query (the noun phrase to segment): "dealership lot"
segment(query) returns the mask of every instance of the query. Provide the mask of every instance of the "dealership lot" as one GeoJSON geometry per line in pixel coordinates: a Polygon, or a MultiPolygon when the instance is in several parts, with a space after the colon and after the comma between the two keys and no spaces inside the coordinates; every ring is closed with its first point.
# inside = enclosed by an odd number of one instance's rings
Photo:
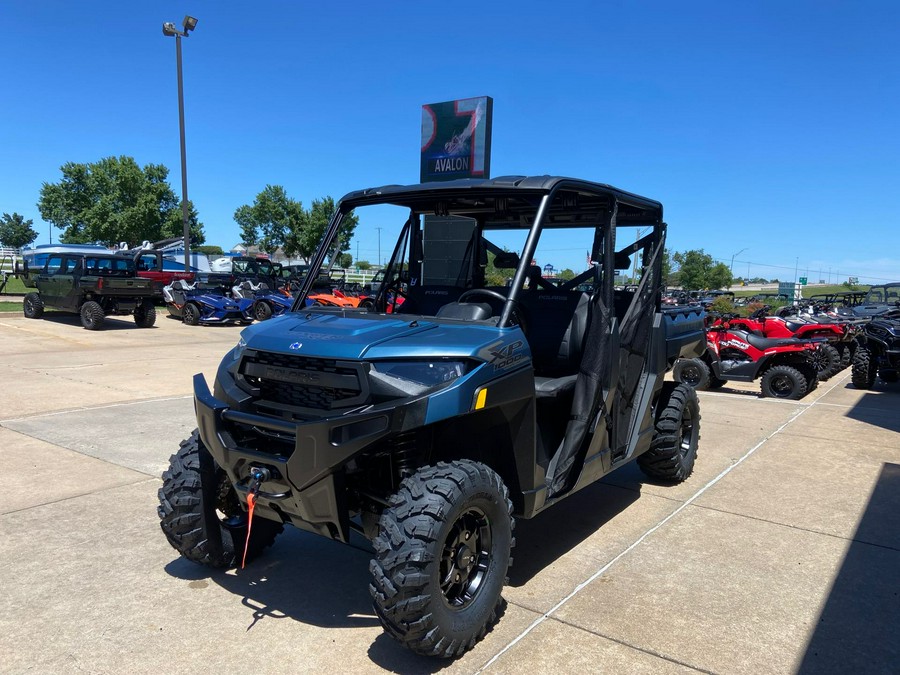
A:
{"type": "Polygon", "coordinates": [[[432,661],[407,653],[382,632],[367,595],[369,547],[361,538],[350,548],[292,529],[245,571],[212,572],[179,559],[160,533],[155,508],[159,476],[178,444],[194,428],[190,376],[202,371],[211,382],[220,357],[237,342],[240,327],[188,327],[161,314],[155,329],[136,329],[127,316],[100,332],[83,331],[76,316],[48,313],[45,320],[30,321],[17,314],[0,314],[0,455],[7,473],[0,497],[0,672],[177,672],[221,668],[270,673],[316,671],[332,667],[338,657],[347,672],[521,672],[524,668],[622,672],[888,672],[900,661],[900,385],[879,384],[869,393],[852,388],[847,369],[799,402],[760,399],[758,382],[701,394],[702,436],[695,474],[675,488],[644,482],[635,465],[622,469],[530,521],[519,521],[505,615],[484,641],[457,662],[432,661]]]}

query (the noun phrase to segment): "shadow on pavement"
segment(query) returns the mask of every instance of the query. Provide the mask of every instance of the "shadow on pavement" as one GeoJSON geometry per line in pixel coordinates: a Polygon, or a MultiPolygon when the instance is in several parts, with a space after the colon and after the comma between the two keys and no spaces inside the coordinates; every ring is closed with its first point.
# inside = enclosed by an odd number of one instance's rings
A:
{"type": "Polygon", "coordinates": [[[634,490],[601,483],[594,483],[529,520],[517,519],[515,535],[517,544],[513,550],[514,562],[509,574],[509,584],[518,587],[525,584],[544,568],[578,545],[640,498],[640,484],[634,490]]]}
{"type": "MultiPolygon", "coordinates": [[[[49,321],[53,323],[69,325],[90,332],[83,328],[80,318],[77,314],[47,310],[38,321],[49,321]]],[[[129,315],[124,316],[107,316],[100,331],[119,330],[125,329],[148,330],[147,328],[140,328],[135,324],[133,318],[129,315]]]]}
{"type": "MultiPolygon", "coordinates": [[[[178,557],[165,567],[167,573],[180,579],[195,582],[209,580],[241,598],[241,604],[247,608],[247,632],[260,621],[288,619],[325,628],[369,628],[382,626],[372,608],[372,602],[368,589],[370,577],[368,567],[371,551],[358,549],[369,545],[366,541],[355,536],[352,547],[292,528],[286,528],[272,547],[242,570],[211,570],[178,557]]],[[[419,656],[408,651],[383,632],[369,647],[368,656],[380,667],[399,673],[438,672],[454,662],[419,656]]]]}
{"type": "Polygon", "coordinates": [[[886,391],[884,393],[866,392],[859,400],[845,415],[849,418],[900,433],[900,394],[900,385],[893,383],[876,383],[876,387],[880,384],[882,389],[894,389],[894,393],[886,391]]]}
{"type": "Polygon", "coordinates": [[[899,542],[900,521],[900,464],[885,463],[868,504],[845,556],[798,670],[802,674],[869,672],[897,672],[900,655],[900,550],[895,546],[877,542],[899,542]]]}

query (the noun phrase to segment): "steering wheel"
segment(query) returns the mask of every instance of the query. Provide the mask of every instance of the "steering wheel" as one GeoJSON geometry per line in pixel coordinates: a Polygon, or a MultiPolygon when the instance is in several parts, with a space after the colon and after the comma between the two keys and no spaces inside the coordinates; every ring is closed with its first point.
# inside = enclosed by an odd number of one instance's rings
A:
{"type": "MultiPolygon", "coordinates": [[[[484,295],[498,300],[504,303],[507,301],[507,297],[496,291],[488,289],[478,288],[465,291],[458,297],[457,302],[462,303],[468,296],[484,295]]],[[[526,321],[518,304],[513,310],[512,314],[516,323],[524,333],[526,331],[526,321]]]]}

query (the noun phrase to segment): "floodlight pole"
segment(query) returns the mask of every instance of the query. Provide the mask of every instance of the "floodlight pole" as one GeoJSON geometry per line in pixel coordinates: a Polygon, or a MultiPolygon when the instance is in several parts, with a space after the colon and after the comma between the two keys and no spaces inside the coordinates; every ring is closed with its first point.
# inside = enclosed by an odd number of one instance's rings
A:
{"type": "Polygon", "coordinates": [[[182,53],[181,38],[188,37],[189,32],[195,28],[197,22],[195,18],[186,16],[183,23],[184,32],[176,30],[173,23],[164,23],[163,30],[164,35],[175,37],[176,45],[177,81],[178,97],[182,188],[182,211],[183,231],[184,263],[185,273],[190,272],[190,235],[187,179],[183,85],[182,53]]]}
{"type": "MultiPolygon", "coordinates": [[[[733,276],[733,268],[735,257],[746,251],[750,247],[747,247],[738,252],[733,254],[731,260],[730,269],[731,274],[732,272],[732,278],[733,276]]],[[[748,275],[749,277],[749,273],[748,271],[748,275]]]]}

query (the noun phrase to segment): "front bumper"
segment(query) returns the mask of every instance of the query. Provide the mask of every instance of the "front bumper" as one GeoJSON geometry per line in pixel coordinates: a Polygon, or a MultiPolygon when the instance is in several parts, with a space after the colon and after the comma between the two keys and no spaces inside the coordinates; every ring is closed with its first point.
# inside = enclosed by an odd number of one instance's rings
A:
{"type": "Polygon", "coordinates": [[[289,522],[300,528],[345,542],[349,539],[349,512],[344,484],[344,467],[353,457],[385,437],[423,426],[428,399],[420,398],[366,408],[364,412],[304,422],[294,422],[241,411],[214,397],[202,374],[193,376],[195,409],[201,439],[219,466],[225,470],[241,501],[245,503],[252,467],[266,467],[272,478],[261,485],[256,507],[258,515],[274,520],[289,522]],[[255,439],[254,447],[239,444],[236,438],[245,438],[249,435],[255,439]],[[268,452],[267,440],[277,450],[268,452]]]}

